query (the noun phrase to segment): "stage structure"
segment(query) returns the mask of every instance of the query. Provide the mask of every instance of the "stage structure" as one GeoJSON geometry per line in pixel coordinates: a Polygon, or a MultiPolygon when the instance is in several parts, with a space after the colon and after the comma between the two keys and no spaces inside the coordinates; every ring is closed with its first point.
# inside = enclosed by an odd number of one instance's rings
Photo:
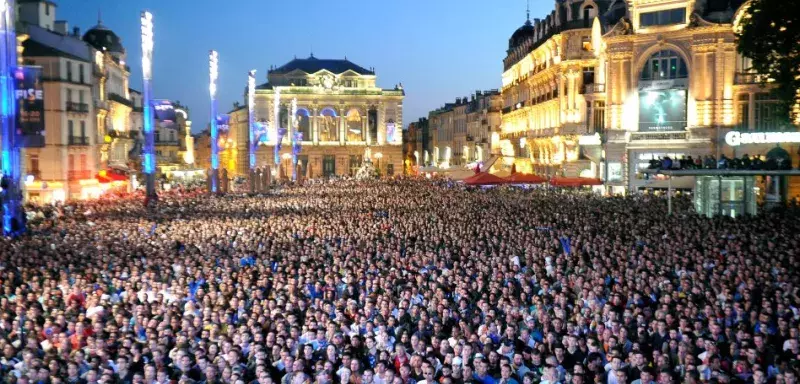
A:
{"type": "Polygon", "coordinates": [[[15,81],[12,75],[17,64],[17,43],[15,27],[15,12],[16,6],[14,0],[0,0],[0,32],[2,36],[0,40],[0,108],[2,123],[2,173],[2,192],[3,215],[3,234],[7,236],[14,236],[25,231],[24,212],[22,206],[22,192],[20,186],[20,152],[19,137],[16,131],[16,110],[15,81]]]}
{"type": "Polygon", "coordinates": [[[143,127],[144,141],[142,161],[143,171],[145,176],[146,190],[146,203],[157,200],[157,194],[155,186],[156,172],[155,139],[155,133],[154,114],[152,102],[152,57],[154,45],[153,22],[152,14],[148,11],[143,11],[141,15],[142,70],[143,76],[143,98],[142,102],[143,110],[143,127]]]}
{"type": "Polygon", "coordinates": [[[218,52],[212,49],[209,54],[209,66],[210,82],[209,87],[211,107],[210,113],[211,135],[211,159],[210,157],[211,169],[209,175],[209,193],[220,193],[219,172],[219,134],[217,120],[217,99],[218,61],[218,52]]]}
{"type": "Polygon", "coordinates": [[[255,76],[256,70],[250,70],[248,78],[248,121],[249,143],[249,188],[251,193],[254,193],[257,189],[255,177],[256,169],[256,152],[258,144],[256,134],[254,103],[255,83],[255,76]]]}

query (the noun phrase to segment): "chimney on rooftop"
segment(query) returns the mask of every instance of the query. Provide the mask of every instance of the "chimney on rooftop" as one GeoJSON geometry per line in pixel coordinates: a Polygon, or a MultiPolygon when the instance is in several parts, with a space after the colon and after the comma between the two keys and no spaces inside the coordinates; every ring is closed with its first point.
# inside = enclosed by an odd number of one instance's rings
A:
{"type": "Polygon", "coordinates": [[[54,24],[54,32],[64,35],[67,35],[69,30],[67,21],[63,20],[56,20],[54,24]]]}
{"type": "Polygon", "coordinates": [[[80,28],[78,27],[73,27],[73,36],[78,37],[80,37],[80,28]]]}

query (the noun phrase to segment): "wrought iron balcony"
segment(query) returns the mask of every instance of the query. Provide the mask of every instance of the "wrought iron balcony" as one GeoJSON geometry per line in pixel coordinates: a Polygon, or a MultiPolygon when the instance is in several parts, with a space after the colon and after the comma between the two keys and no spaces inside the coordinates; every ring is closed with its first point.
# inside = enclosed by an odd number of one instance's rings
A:
{"type": "Polygon", "coordinates": [[[767,81],[767,77],[761,74],[749,72],[735,73],[734,84],[759,84],[767,81]]]}
{"type": "Polygon", "coordinates": [[[605,93],[606,89],[605,84],[585,84],[583,88],[583,93],[586,94],[605,93]]]}
{"type": "Polygon", "coordinates": [[[89,138],[87,137],[69,137],[68,140],[68,145],[75,146],[85,146],[90,144],[89,142],[89,138]]]}
{"type": "Polygon", "coordinates": [[[66,110],[69,112],[84,113],[88,113],[89,111],[89,106],[87,103],[75,102],[68,101],[67,103],[66,101],[66,110]]]}

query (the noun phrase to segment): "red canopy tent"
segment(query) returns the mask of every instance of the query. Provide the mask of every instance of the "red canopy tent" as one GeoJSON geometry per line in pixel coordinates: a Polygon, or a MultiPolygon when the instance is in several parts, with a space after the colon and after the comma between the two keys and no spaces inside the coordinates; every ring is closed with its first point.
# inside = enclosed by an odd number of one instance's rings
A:
{"type": "Polygon", "coordinates": [[[505,178],[505,182],[512,184],[539,184],[547,182],[547,178],[540,176],[532,174],[514,173],[505,178]]]}
{"type": "Polygon", "coordinates": [[[603,185],[602,180],[595,178],[571,177],[553,177],[550,181],[551,186],[570,187],[590,186],[595,185],[603,185]]]}
{"type": "Polygon", "coordinates": [[[126,176],[118,174],[114,172],[109,172],[102,169],[95,177],[99,182],[104,184],[109,183],[115,181],[128,181],[128,178],[126,176]]]}
{"type": "Polygon", "coordinates": [[[505,180],[495,175],[490,174],[486,172],[483,172],[478,174],[471,176],[463,180],[465,184],[470,185],[493,185],[504,184],[505,180]]]}

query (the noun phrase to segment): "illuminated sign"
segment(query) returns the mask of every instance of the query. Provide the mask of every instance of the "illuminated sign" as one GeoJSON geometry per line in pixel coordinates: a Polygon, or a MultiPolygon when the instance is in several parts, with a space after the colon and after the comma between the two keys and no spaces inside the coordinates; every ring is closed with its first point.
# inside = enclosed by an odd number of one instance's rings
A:
{"type": "Polygon", "coordinates": [[[655,90],[639,92],[639,132],[660,132],[681,131],[685,130],[687,124],[686,117],[686,107],[687,91],[680,89],[670,89],[666,90],[655,90]]]}
{"type": "Polygon", "coordinates": [[[725,142],[731,146],[736,146],[748,144],[766,144],[793,143],[800,143],[800,132],[750,132],[744,133],[737,131],[729,131],[725,137],[725,142]]]}

